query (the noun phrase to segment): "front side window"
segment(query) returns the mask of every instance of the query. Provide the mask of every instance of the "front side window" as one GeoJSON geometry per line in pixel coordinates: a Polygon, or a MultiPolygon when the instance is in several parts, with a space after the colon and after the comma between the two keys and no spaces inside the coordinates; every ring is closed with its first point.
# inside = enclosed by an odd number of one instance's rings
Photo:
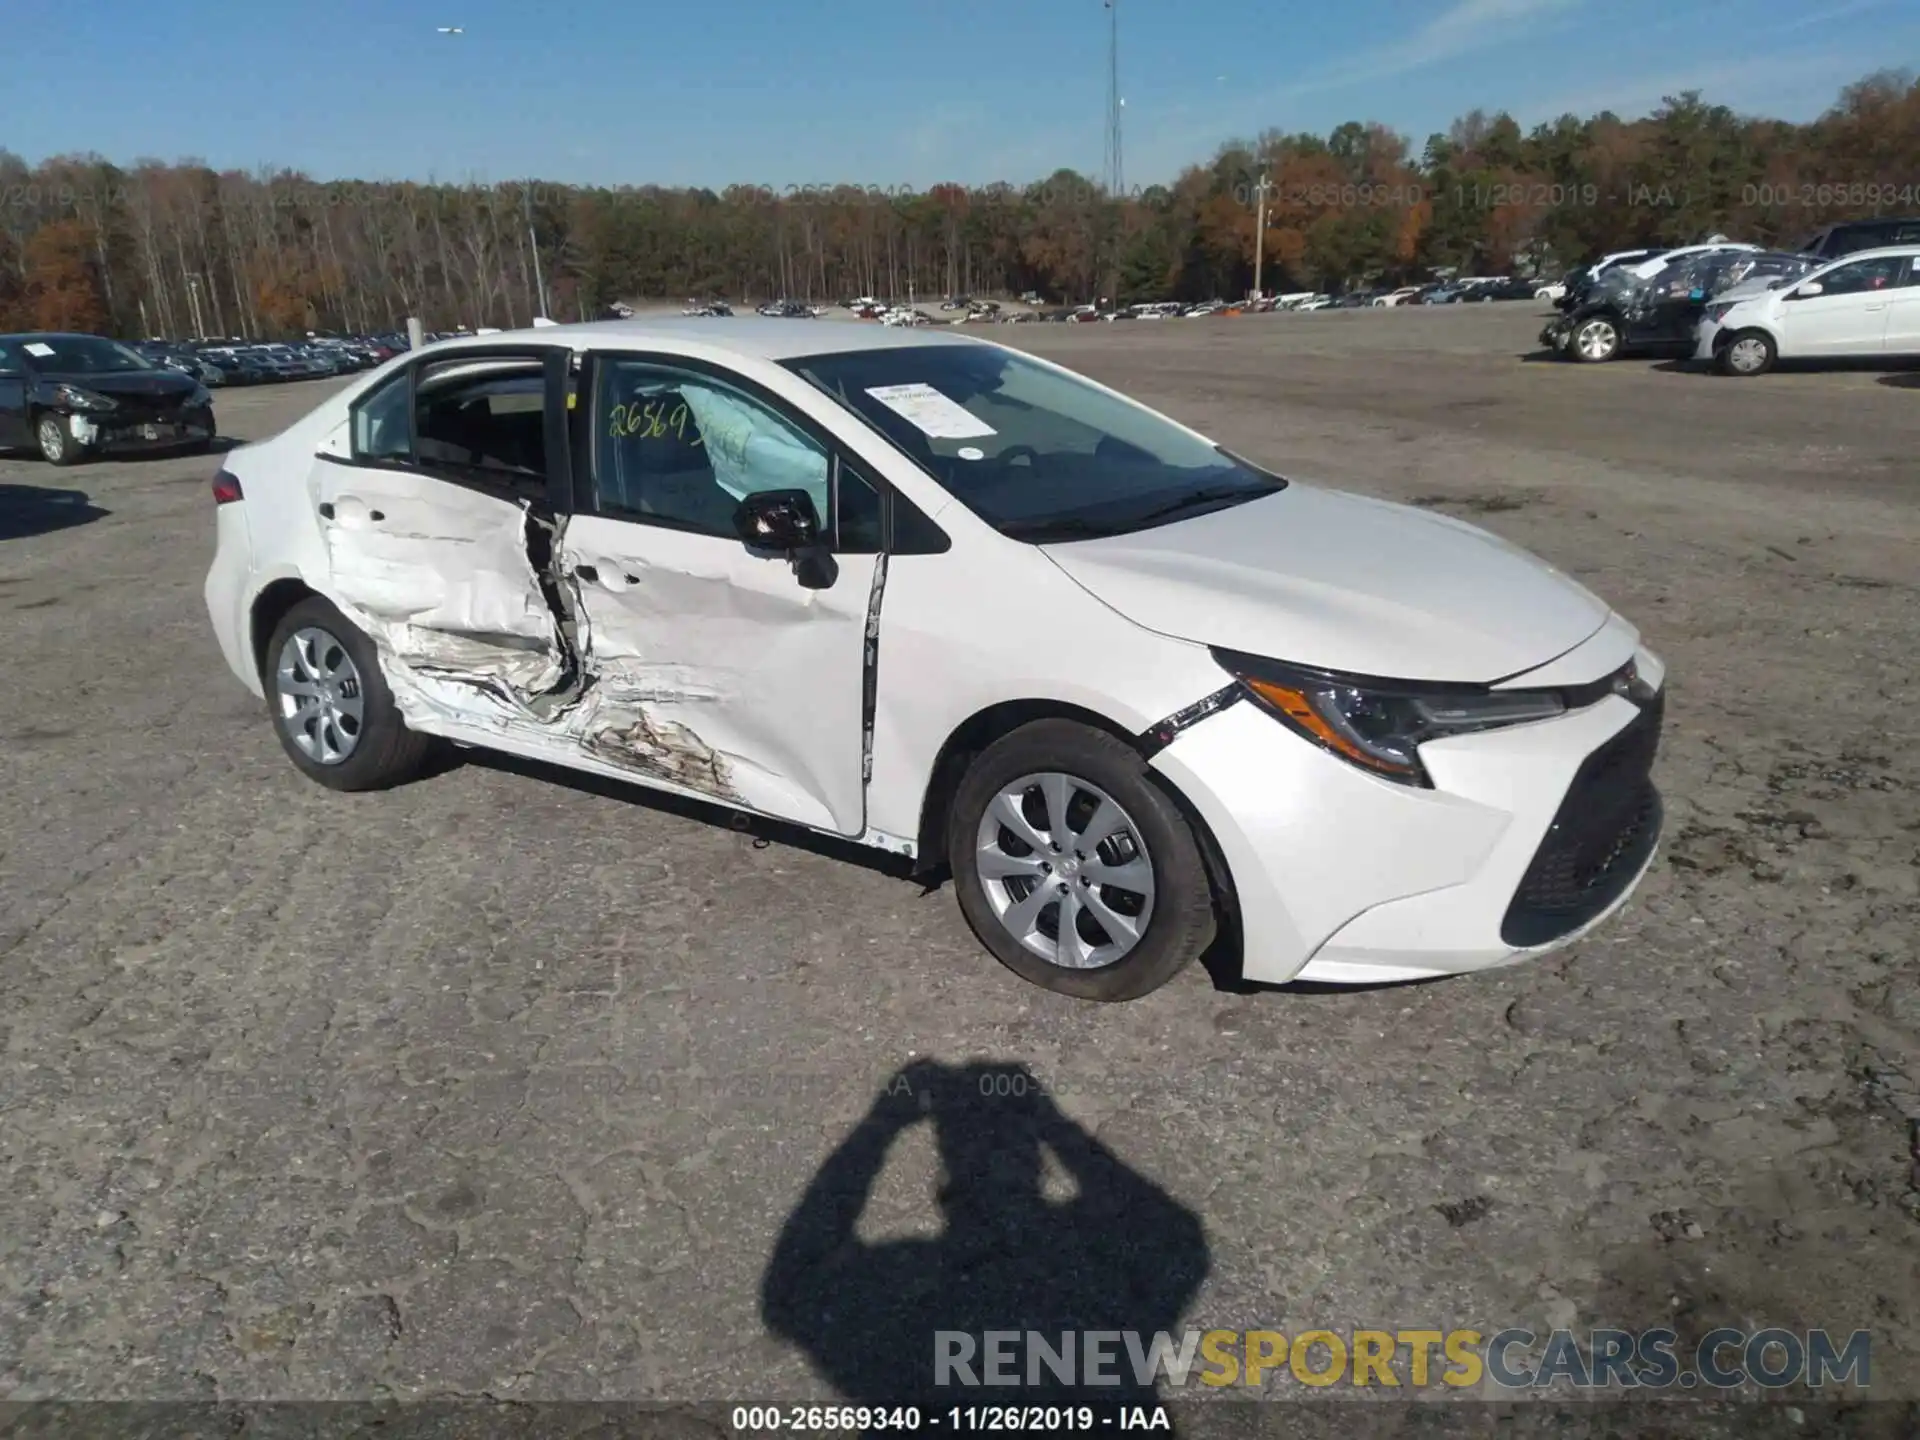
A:
{"type": "Polygon", "coordinates": [[[972,511],[1010,537],[1033,540],[1084,538],[1143,528],[1268,495],[1286,484],[1146,409],[1071,375],[994,345],[948,344],[847,352],[791,361],[790,368],[868,422],[972,511]]]}
{"type": "Polygon", "coordinates": [[[759,492],[796,489],[807,493],[823,526],[833,524],[829,451],[759,397],[704,373],[651,362],[610,358],[597,365],[593,478],[594,498],[598,510],[717,536],[734,537],[733,515],[741,500],[759,492]]]}
{"type": "Polygon", "coordinates": [[[1904,257],[1878,257],[1842,264],[1818,278],[1824,295],[1857,294],[1889,288],[1897,285],[1905,263],[1904,257]]]}

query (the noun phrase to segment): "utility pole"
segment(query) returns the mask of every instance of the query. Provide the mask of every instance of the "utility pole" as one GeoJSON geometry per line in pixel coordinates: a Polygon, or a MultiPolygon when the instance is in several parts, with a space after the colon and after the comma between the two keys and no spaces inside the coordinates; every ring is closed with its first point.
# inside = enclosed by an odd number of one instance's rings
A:
{"type": "Polygon", "coordinates": [[[1121,128],[1123,101],[1120,90],[1118,62],[1118,0],[1104,0],[1109,19],[1109,65],[1106,128],[1106,183],[1111,196],[1117,201],[1124,196],[1124,171],[1122,157],[1121,128]]]}
{"type": "Polygon", "coordinates": [[[548,315],[548,304],[541,267],[538,240],[534,225],[531,201],[534,182],[530,178],[525,189],[525,210],[529,241],[532,254],[538,306],[538,314],[548,315]]]}
{"type": "Polygon", "coordinates": [[[1263,272],[1266,201],[1272,187],[1270,178],[1263,170],[1259,183],[1255,188],[1257,197],[1256,250],[1254,269],[1254,299],[1263,298],[1263,272]]]}

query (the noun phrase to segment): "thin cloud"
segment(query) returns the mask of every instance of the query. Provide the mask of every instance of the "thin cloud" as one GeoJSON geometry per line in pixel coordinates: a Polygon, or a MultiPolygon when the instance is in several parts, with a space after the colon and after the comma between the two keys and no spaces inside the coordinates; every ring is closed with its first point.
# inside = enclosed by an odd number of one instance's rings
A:
{"type": "Polygon", "coordinates": [[[1844,0],[1841,3],[1799,18],[1780,27],[1775,33],[1782,34],[1791,33],[1836,20],[1850,17],[1874,9],[1882,8],[1892,0],[1844,0]]]}
{"type": "Polygon", "coordinates": [[[1606,110],[1629,119],[1651,114],[1667,97],[1697,90],[1705,103],[1723,105],[1738,112],[1763,114],[1782,119],[1808,118],[1831,102],[1841,86],[1871,64],[1869,56],[1829,53],[1816,55],[1778,54],[1732,58],[1652,77],[1642,75],[1622,76],[1575,94],[1556,93],[1550,101],[1519,108],[1516,115],[1525,123],[1548,120],[1569,113],[1584,117],[1606,110]],[[1798,117],[1783,111],[1802,110],[1798,117]]]}
{"type": "Polygon", "coordinates": [[[1266,96],[1269,100],[1349,87],[1356,84],[1395,78],[1512,40],[1516,31],[1541,18],[1578,7],[1585,0],[1461,0],[1409,36],[1359,54],[1316,77],[1288,85],[1266,96]]]}

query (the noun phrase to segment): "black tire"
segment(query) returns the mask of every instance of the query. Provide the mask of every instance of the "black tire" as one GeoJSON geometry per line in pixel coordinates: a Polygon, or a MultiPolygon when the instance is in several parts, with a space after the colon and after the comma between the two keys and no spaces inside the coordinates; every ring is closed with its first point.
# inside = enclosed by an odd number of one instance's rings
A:
{"type": "Polygon", "coordinates": [[[947,848],[961,910],[977,937],[1003,965],[1039,987],[1075,998],[1106,1002],[1138,999],[1163,986],[1201,954],[1214,937],[1216,926],[1214,895],[1200,846],[1179,806],[1137,751],[1109,734],[1066,719],[1046,719],[1027,724],[996,741],[976,757],[961,780],[950,807],[947,848]],[[1103,790],[1130,814],[1153,866],[1155,897],[1145,934],[1124,957],[1101,968],[1078,970],[1056,965],[1024,948],[1002,925],[991,905],[978,872],[975,837],[979,824],[998,792],[1024,775],[1048,771],[1065,772],[1103,790]]]}
{"type": "Polygon", "coordinates": [[[261,674],[276,732],[287,755],[301,772],[329,789],[345,792],[380,790],[404,783],[418,776],[434,746],[434,738],[414,732],[406,727],[387,685],[373,643],[326,599],[313,595],[296,603],[282,618],[267,643],[261,674]],[[363,702],[362,727],[351,753],[338,763],[326,764],[306,754],[295,741],[276,690],[277,661],[290,636],[305,627],[321,630],[333,637],[348,654],[359,677],[363,702]]]}
{"type": "Polygon", "coordinates": [[[1777,360],[1777,347],[1771,336],[1761,329],[1747,329],[1735,333],[1716,349],[1714,357],[1715,368],[1722,375],[1746,378],[1764,375],[1773,369],[1777,360]],[[1758,342],[1763,351],[1758,364],[1744,369],[1736,367],[1733,361],[1733,347],[1744,342],[1758,342]]]}
{"type": "Polygon", "coordinates": [[[1567,352],[1574,360],[1583,363],[1603,363],[1616,359],[1621,353],[1623,338],[1619,321],[1611,315],[1597,314],[1575,322],[1569,329],[1567,352]],[[1610,340],[1599,353],[1590,353],[1581,345],[1580,337],[1585,333],[1603,325],[1610,340]]]}
{"type": "Polygon", "coordinates": [[[35,443],[43,459],[58,468],[78,464],[85,456],[85,448],[74,439],[63,415],[54,411],[41,411],[34,418],[35,443]]]}

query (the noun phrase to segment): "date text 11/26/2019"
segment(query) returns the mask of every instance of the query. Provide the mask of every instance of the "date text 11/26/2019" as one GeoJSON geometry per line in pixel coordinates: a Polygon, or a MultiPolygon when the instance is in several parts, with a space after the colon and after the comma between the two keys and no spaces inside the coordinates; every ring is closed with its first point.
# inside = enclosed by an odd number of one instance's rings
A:
{"type": "Polygon", "coordinates": [[[1004,1432],[1035,1434],[1154,1431],[1171,1431],[1171,1423],[1164,1405],[1014,1405],[956,1405],[943,1410],[906,1406],[812,1405],[735,1405],[729,1417],[734,1435],[899,1431],[1004,1432]]]}

